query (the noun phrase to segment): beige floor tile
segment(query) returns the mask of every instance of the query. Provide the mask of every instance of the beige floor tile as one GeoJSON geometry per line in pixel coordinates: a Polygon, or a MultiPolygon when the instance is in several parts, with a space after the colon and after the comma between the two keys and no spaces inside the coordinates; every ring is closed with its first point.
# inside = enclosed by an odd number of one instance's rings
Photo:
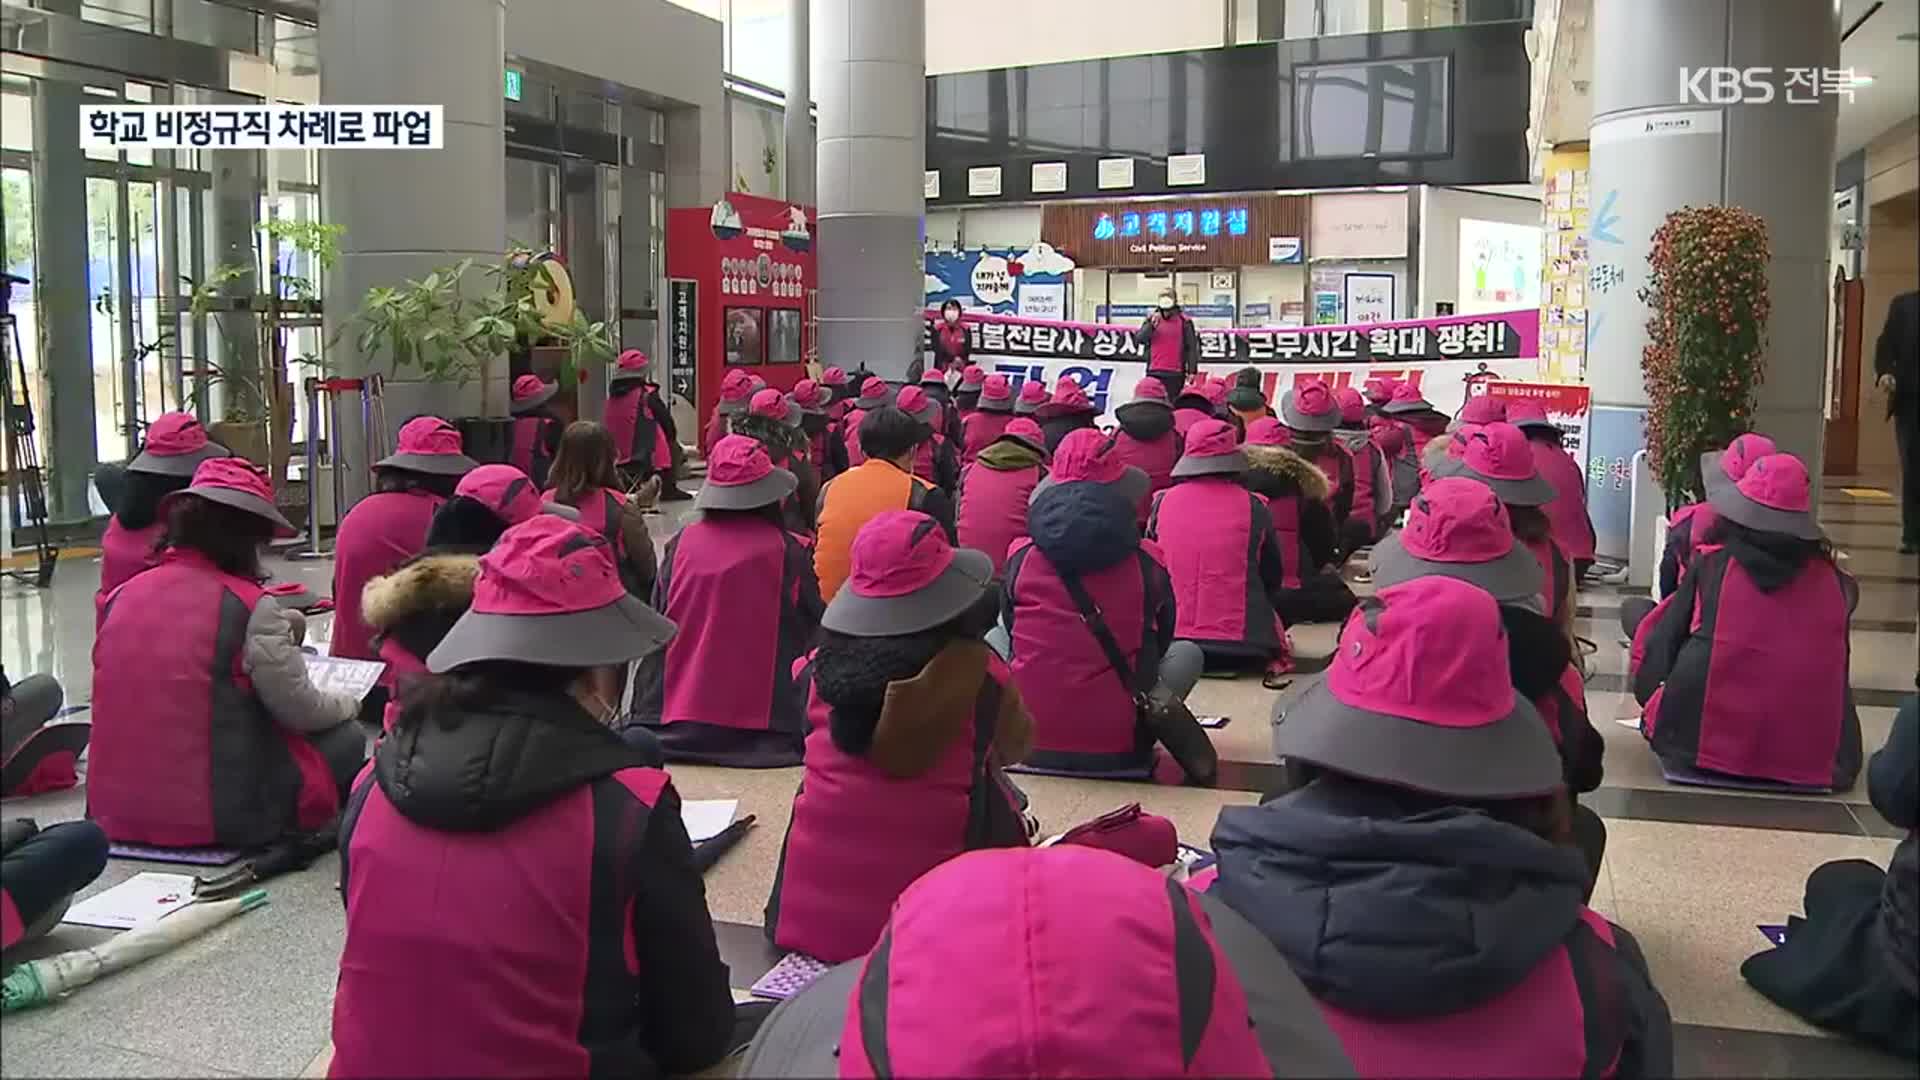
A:
{"type": "Polygon", "coordinates": [[[1801,1034],[1819,1032],[1758,996],[1738,975],[1741,961],[1766,946],[1755,925],[1780,922],[1800,910],[1806,876],[1817,866],[1834,859],[1867,858],[1885,866],[1894,842],[1807,833],[1610,819],[1606,862],[1614,889],[1615,920],[1632,932],[1644,948],[1655,982],[1670,1004],[1674,1021],[1801,1034]]]}

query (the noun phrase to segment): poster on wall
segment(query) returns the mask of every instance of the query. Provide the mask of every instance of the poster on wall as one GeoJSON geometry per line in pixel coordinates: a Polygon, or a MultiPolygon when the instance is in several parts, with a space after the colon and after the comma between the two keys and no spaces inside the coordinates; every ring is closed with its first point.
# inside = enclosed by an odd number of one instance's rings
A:
{"type": "Polygon", "coordinates": [[[1507,400],[1526,399],[1539,402],[1545,409],[1549,418],[1562,433],[1564,448],[1580,466],[1583,475],[1588,474],[1590,434],[1592,416],[1591,389],[1588,385],[1493,380],[1480,383],[1475,389],[1497,399],[1507,400]]]}
{"type": "MultiPolygon", "coordinates": [[[[1226,376],[1246,366],[1272,367],[1263,380],[1272,399],[1303,375],[1319,375],[1335,385],[1360,385],[1369,375],[1388,374],[1416,383],[1434,406],[1451,414],[1463,403],[1473,380],[1519,380],[1531,373],[1538,344],[1538,311],[1533,309],[1478,316],[1403,321],[1372,325],[1201,331],[1201,368],[1211,374],[1226,376]]],[[[1032,320],[1013,317],[969,314],[964,320],[974,361],[1015,379],[1038,378],[1052,382],[1065,373],[1087,384],[1103,413],[1107,411],[1106,393],[1122,394],[1145,374],[1146,351],[1127,326],[1032,320]]],[[[927,311],[928,341],[938,311],[927,311]]]]}
{"type": "Polygon", "coordinates": [[[1458,311],[1469,314],[1527,306],[1537,306],[1540,301],[1542,234],[1537,226],[1463,218],[1459,220],[1458,311]]]}
{"type": "Polygon", "coordinates": [[[1317,291],[1314,295],[1314,324],[1319,325],[1329,325],[1339,322],[1341,298],[1337,292],[1317,291]]]}
{"type": "Polygon", "coordinates": [[[1393,274],[1377,273],[1348,273],[1343,276],[1343,295],[1345,319],[1348,323],[1363,324],[1393,321],[1396,316],[1396,280],[1393,274]]]}
{"type": "Polygon", "coordinates": [[[1058,320],[1064,319],[1067,287],[1064,283],[1056,284],[1025,283],[1017,292],[1017,310],[1021,317],[1037,319],[1058,320]]]}
{"type": "Polygon", "coordinates": [[[928,305],[937,307],[950,299],[958,301],[964,310],[1002,314],[1027,313],[1023,305],[1058,303],[1056,315],[1039,317],[1063,317],[1068,307],[1067,284],[1076,265],[1072,259],[1042,241],[1024,250],[983,248],[964,251],[934,251],[924,255],[925,294],[928,305]],[[1030,301],[1021,299],[1027,291],[1039,289],[1041,294],[1030,301]]]}
{"type": "Polygon", "coordinates": [[[778,109],[730,97],[733,181],[731,190],[776,199],[784,197],[784,126],[783,113],[778,109]]]}

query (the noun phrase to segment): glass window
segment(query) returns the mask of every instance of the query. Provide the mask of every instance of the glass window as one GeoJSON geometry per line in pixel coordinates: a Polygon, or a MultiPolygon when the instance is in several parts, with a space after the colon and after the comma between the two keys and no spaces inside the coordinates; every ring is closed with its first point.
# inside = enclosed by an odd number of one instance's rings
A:
{"type": "Polygon", "coordinates": [[[1296,118],[1294,155],[1299,158],[1410,157],[1447,154],[1449,147],[1448,61],[1445,56],[1364,63],[1319,65],[1294,68],[1293,86],[1296,118]]]}

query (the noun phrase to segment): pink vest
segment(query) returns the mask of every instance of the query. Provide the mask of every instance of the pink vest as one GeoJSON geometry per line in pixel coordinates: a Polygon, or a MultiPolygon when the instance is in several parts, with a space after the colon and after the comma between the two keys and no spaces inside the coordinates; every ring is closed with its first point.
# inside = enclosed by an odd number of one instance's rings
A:
{"type": "Polygon", "coordinates": [[[728,514],[707,516],[689,523],[667,546],[654,592],[659,610],[681,628],[666,648],[642,662],[638,712],[647,723],[669,726],[684,722],[747,730],[789,732],[797,740],[805,730],[803,697],[791,678],[792,665],[807,650],[814,629],[797,608],[802,584],[790,570],[811,565],[788,534],[767,520],[728,514]]]}
{"type": "Polygon", "coordinates": [[[1446,1078],[1451,1077],[1520,1078],[1613,1075],[1624,1040],[1626,1019],[1612,928],[1605,919],[1584,908],[1573,932],[1514,987],[1465,1011],[1402,1019],[1370,1017],[1318,1001],[1320,1012],[1362,1077],[1446,1078]]]}
{"type": "Polygon", "coordinates": [[[962,421],[963,435],[962,466],[971,465],[976,459],[979,453],[1002,435],[1014,416],[1010,413],[976,410],[964,416],[962,421]]]}
{"type": "MultiPolygon", "coordinates": [[[[1073,601],[1057,569],[1040,549],[1023,542],[1006,583],[1014,613],[1011,622],[1013,679],[1034,722],[1034,752],[1027,760],[1038,767],[1100,771],[1152,768],[1153,740],[1137,723],[1132,691],[1115,672],[1073,601]]],[[[1131,665],[1137,668],[1142,647],[1150,633],[1146,578],[1140,553],[1080,578],[1131,665]]]]}
{"type": "Polygon", "coordinates": [[[963,469],[956,526],[959,546],[982,551],[992,559],[996,575],[1004,568],[1012,543],[1027,536],[1027,513],[1030,496],[1045,472],[1044,466],[1037,465],[1011,470],[999,470],[977,461],[963,469]]]}
{"type": "Polygon", "coordinates": [[[537,487],[545,487],[552,460],[543,438],[556,421],[544,415],[528,415],[514,418],[512,425],[512,439],[509,462],[531,478],[537,487]]]}
{"type": "Polygon", "coordinates": [[[1567,586],[1571,572],[1571,564],[1550,535],[1547,539],[1525,542],[1525,546],[1535,557],[1543,571],[1544,609],[1548,618],[1559,624],[1566,613],[1566,605],[1572,602],[1567,586]]]}
{"type": "Polygon", "coordinates": [[[1185,320],[1184,315],[1161,319],[1151,334],[1148,371],[1169,371],[1178,372],[1183,370],[1183,344],[1185,320]]]}
{"type": "Polygon", "coordinates": [[[639,461],[658,470],[671,464],[671,453],[665,430],[652,415],[648,402],[648,391],[643,384],[629,384],[630,389],[608,397],[603,422],[616,448],[616,462],[623,466],[639,461]]]}
{"type": "Polygon", "coordinates": [[[1300,523],[1300,502],[1303,496],[1294,494],[1281,496],[1262,496],[1271,516],[1274,539],[1281,556],[1283,567],[1283,588],[1298,589],[1302,587],[1302,571],[1310,559],[1301,538],[1300,523]]]}
{"type": "Polygon", "coordinates": [[[4,888],[0,888],[0,949],[10,948],[24,937],[25,927],[13,898],[4,888]]]}
{"type": "Polygon", "coordinates": [[[1257,555],[1266,538],[1253,535],[1252,494],[1233,477],[1199,477],[1178,484],[1157,496],[1148,532],[1162,547],[1177,602],[1177,637],[1205,644],[1221,644],[1267,648],[1277,647],[1279,621],[1257,576],[1257,555]]]}
{"type": "MultiPolygon", "coordinates": [[[[658,768],[627,768],[567,792],[492,832],[437,831],[404,818],[366,773],[355,785],[360,804],[341,840],[347,929],[332,1016],[333,1077],[520,1076],[588,1076],[596,1063],[581,1035],[590,984],[640,994],[644,979],[661,979],[662,973],[640,973],[631,923],[636,894],[646,885],[628,850],[596,841],[596,832],[638,841],[669,780],[658,768]],[[609,786],[631,797],[618,804],[603,796],[596,815],[596,789],[609,786]]],[[[609,1055],[630,1055],[633,1039],[606,1038],[617,1023],[602,1015],[596,1026],[609,1055]]]]}
{"type": "Polygon", "coordinates": [[[858,428],[865,414],[864,410],[853,409],[848,412],[843,425],[843,437],[848,459],[849,468],[857,467],[866,461],[866,457],[860,445],[858,434],[858,428]]]}
{"type": "Polygon", "coordinates": [[[936,430],[931,439],[920,444],[914,451],[913,464],[913,474],[931,484],[937,484],[936,467],[937,452],[946,445],[946,437],[936,430]]]}
{"type": "Polygon", "coordinates": [[[337,533],[333,593],[335,605],[329,651],[332,656],[361,659],[377,659],[369,630],[361,617],[361,593],[368,581],[390,572],[423,549],[434,513],[443,500],[424,491],[374,493],[356,503],[341,522],[337,533]]]}
{"type": "Polygon", "coordinates": [[[304,737],[277,724],[254,691],[244,666],[247,621],[265,595],[258,584],[225,574],[198,553],[175,549],[157,566],[115,589],[95,642],[92,729],[89,746],[88,813],[116,841],[174,847],[263,845],[290,831],[319,829],[338,809],[337,793],[323,758],[304,737]]]}
{"type": "MultiPolygon", "coordinates": [[[[625,495],[612,489],[594,487],[571,505],[580,513],[580,526],[605,539],[615,553],[618,566],[625,575],[625,535],[620,526],[620,516],[626,505],[625,495]]],[[[555,491],[550,489],[542,497],[549,502],[557,502],[555,491]]]]}
{"type": "Polygon", "coordinates": [[[96,595],[96,630],[108,595],[116,588],[135,575],[158,564],[160,557],[153,549],[164,532],[164,522],[157,520],[140,530],[130,530],[121,526],[118,517],[110,519],[101,539],[101,582],[96,595]]]}
{"type": "Polygon", "coordinates": [[[1731,776],[1821,788],[1835,785],[1836,762],[1849,735],[1850,605],[1839,570],[1823,558],[1807,562],[1793,581],[1771,593],[1762,592],[1736,560],[1728,556],[1716,591],[1704,584],[1695,594],[1694,639],[1683,649],[1665,683],[1644,708],[1643,729],[1664,757],[1684,755],[1686,741],[1694,741],[1692,765],[1731,776]],[[1676,715],[1676,710],[1697,708],[1699,715],[1676,715]]]}
{"type": "Polygon", "coordinates": [[[1142,498],[1139,509],[1139,522],[1144,527],[1153,495],[1172,486],[1171,471],[1181,453],[1181,433],[1170,432],[1159,439],[1151,441],[1140,441],[1122,429],[1115,436],[1114,455],[1120,460],[1145,472],[1150,481],[1147,495],[1142,498]]]}
{"type": "MultiPolygon", "coordinates": [[[[1339,438],[1336,433],[1329,436],[1311,460],[1327,477],[1328,485],[1327,501],[1330,508],[1346,486],[1357,482],[1361,464],[1339,438]]],[[[1357,492],[1353,496],[1351,513],[1357,513],[1361,508],[1360,497],[1357,492]]],[[[1371,509],[1370,502],[1366,509],[1370,519],[1371,509]]]]}
{"type": "Polygon", "coordinates": [[[1564,449],[1529,439],[1534,461],[1541,476],[1554,486],[1556,497],[1542,508],[1551,522],[1553,539],[1574,562],[1593,559],[1595,554],[1595,533],[1587,512],[1585,478],[1578,465],[1564,449]]]}
{"type": "Polygon", "coordinates": [[[1350,455],[1353,486],[1350,519],[1364,523],[1370,535],[1377,534],[1377,521],[1375,513],[1376,478],[1385,472],[1381,453],[1364,432],[1342,430],[1335,433],[1335,438],[1350,455]]]}
{"type": "Polygon", "coordinates": [[[808,714],[813,729],[806,739],[804,778],[796,796],[767,919],[775,945],[831,963],[843,962],[867,952],[876,942],[895,900],[917,877],[950,858],[983,843],[970,824],[978,813],[977,800],[1008,797],[997,771],[988,765],[986,753],[1008,669],[995,658],[990,663],[968,732],[952,741],[932,769],[917,777],[892,778],[861,758],[843,753],[830,739],[828,706],[811,688],[810,675],[800,676],[809,689],[808,714]]]}

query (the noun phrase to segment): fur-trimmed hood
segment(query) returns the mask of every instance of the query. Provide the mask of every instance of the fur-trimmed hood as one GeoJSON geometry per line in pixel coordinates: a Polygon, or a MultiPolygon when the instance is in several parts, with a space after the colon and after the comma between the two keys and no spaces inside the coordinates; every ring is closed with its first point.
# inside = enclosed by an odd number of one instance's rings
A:
{"type": "Polygon", "coordinates": [[[1263,494],[1288,494],[1295,491],[1307,498],[1323,502],[1330,497],[1331,486],[1326,474],[1316,465],[1283,446],[1243,446],[1249,465],[1248,486],[1263,494]],[[1276,490],[1265,491],[1266,486],[1276,490]]]}
{"type": "Polygon", "coordinates": [[[414,557],[389,574],[369,580],[362,593],[362,618],[377,636],[393,640],[422,662],[470,605],[479,562],[477,555],[454,553],[429,553],[414,557]]]}

